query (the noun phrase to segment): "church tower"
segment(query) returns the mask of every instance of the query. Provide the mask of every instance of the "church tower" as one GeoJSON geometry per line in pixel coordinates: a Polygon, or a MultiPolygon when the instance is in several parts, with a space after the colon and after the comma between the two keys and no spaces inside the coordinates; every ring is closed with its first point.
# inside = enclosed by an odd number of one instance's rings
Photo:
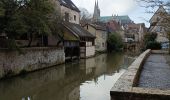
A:
{"type": "Polygon", "coordinates": [[[98,5],[98,0],[97,1],[97,2],[95,1],[94,13],[93,14],[93,22],[98,22],[100,18],[100,10],[98,5]]]}

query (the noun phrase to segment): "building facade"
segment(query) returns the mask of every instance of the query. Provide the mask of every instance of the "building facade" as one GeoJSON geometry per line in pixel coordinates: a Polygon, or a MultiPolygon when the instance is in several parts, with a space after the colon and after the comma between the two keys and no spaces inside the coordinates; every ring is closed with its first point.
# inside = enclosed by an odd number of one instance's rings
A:
{"type": "Polygon", "coordinates": [[[95,42],[95,48],[96,52],[103,52],[107,50],[107,39],[108,37],[106,27],[104,26],[99,25],[95,24],[86,24],[84,27],[83,25],[84,29],[85,29],[96,37],[95,42]]]}
{"type": "Polygon", "coordinates": [[[149,31],[151,33],[156,33],[157,35],[156,41],[162,44],[163,45],[168,43],[169,42],[166,29],[165,22],[165,17],[163,16],[166,16],[168,14],[164,8],[163,6],[159,6],[158,10],[156,11],[152,17],[149,22],[150,22],[150,26],[149,31]]]}
{"type": "Polygon", "coordinates": [[[65,21],[78,24],[80,23],[80,11],[76,6],[71,0],[51,0],[55,6],[56,14],[60,16],[63,20],[64,21],[65,21]]]}
{"type": "Polygon", "coordinates": [[[61,25],[63,29],[62,30],[63,32],[59,34],[61,38],[62,37],[63,38],[65,50],[66,56],[67,59],[73,58],[79,56],[79,58],[85,58],[90,57],[95,55],[95,51],[94,42],[95,37],[90,33],[80,26],[80,11],[76,6],[71,0],[53,0],[54,4],[57,4],[55,5],[60,7],[56,7],[56,13],[59,13],[62,19],[63,20],[61,25]]]}

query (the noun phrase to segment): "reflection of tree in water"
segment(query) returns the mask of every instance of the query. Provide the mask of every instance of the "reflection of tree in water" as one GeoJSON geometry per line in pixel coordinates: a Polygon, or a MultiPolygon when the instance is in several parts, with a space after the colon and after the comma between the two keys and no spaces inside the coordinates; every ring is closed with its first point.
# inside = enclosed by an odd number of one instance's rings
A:
{"type": "Polygon", "coordinates": [[[115,52],[117,53],[108,54],[107,59],[107,70],[109,73],[113,73],[114,72],[118,73],[121,68],[127,69],[132,62],[134,61],[134,57],[132,55],[132,57],[128,55],[123,54],[125,53],[119,52],[115,52]]]}
{"type": "Polygon", "coordinates": [[[140,55],[141,51],[140,48],[136,48],[133,50],[127,50],[129,49],[125,50],[124,49],[124,54],[130,56],[134,57],[140,55]]]}
{"type": "Polygon", "coordinates": [[[114,72],[119,71],[120,67],[121,65],[122,67],[123,59],[123,53],[119,52],[115,52],[117,53],[112,53],[107,55],[107,61],[106,59],[107,63],[106,61],[107,65],[107,71],[109,72],[108,75],[109,73],[112,74],[114,72]]]}

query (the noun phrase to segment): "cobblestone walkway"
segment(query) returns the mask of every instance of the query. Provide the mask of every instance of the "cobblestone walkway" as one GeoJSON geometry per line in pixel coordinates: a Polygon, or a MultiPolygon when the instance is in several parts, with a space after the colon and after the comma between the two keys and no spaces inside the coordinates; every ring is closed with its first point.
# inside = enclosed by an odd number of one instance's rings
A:
{"type": "Polygon", "coordinates": [[[156,54],[151,54],[146,61],[144,65],[144,67],[141,74],[139,82],[139,87],[155,88],[164,89],[170,89],[170,65],[168,63],[170,57],[166,55],[156,54]]]}

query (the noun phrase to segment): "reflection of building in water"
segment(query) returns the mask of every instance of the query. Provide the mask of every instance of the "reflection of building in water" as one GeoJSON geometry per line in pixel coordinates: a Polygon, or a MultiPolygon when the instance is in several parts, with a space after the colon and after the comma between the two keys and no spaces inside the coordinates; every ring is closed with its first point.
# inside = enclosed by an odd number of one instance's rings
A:
{"type": "Polygon", "coordinates": [[[96,68],[95,69],[95,76],[99,76],[105,73],[106,73],[107,66],[106,61],[106,56],[108,55],[104,54],[102,54],[100,55],[95,57],[96,68]]]}
{"type": "Polygon", "coordinates": [[[80,69],[85,70],[86,74],[88,74],[92,73],[94,68],[95,68],[96,64],[95,62],[95,58],[89,58],[87,59],[81,59],[80,62],[80,69]]]}
{"type": "MultiPolygon", "coordinates": [[[[90,80],[94,73],[93,71],[86,74],[86,69],[81,70],[79,66],[80,64],[78,63],[74,63],[76,64],[69,64],[58,66],[55,68],[48,69],[29,74],[23,77],[18,77],[2,82],[0,82],[0,100],[55,100],[79,100],[80,96],[80,84],[86,81],[86,80],[90,80]]],[[[88,64],[87,69],[93,69],[95,64],[91,63],[95,61],[92,58],[90,61],[90,59],[86,61],[87,66],[88,64]]]]}
{"type": "MultiPolygon", "coordinates": [[[[65,68],[63,65],[62,67],[58,66],[60,67],[48,69],[36,72],[23,76],[10,79],[6,80],[7,81],[0,82],[0,100],[22,100],[20,99],[27,100],[40,100],[36,95],[39,95],[41,91],[42,93],[43,91],[43,87],[47,87],[50,82],[55,82],[59,81],[63,79],[65,74],[65,68]]],[[[44,100],[42,98],[41,100],[44,100]]]]}
{"type": "Polygon", "coordinates": [[[109,54],[107,57],[107,75],[113,75],[115,71],[116,73],[120,71],[118,70],[122,67],[119,67],[122,65],[123,59],[123,53],[111,53],[113,54],[109,54]]]}
{"type": "Polygon", "coordinates": [[[108,54],[102,54],[93,58],[85,59],[79,61],[81,62],[77,63],[71,63],[54,67],[49,69],[43,70],[36,72],[23,76],[10,79],[3,81],[0,82],[0,100],[75,100],[80,99],[80,88],[81,84],[87,82],[85,81],[90,81],[94,79],[97,84],[100,75],[112,75],[116,72],[114,71],[119,71],[120,67],[124,61],[125,65],[126,63],[126,56],[125,59],[122,53],[114,53],[116,54],[112,54],[106,55],[108,54]]]}

